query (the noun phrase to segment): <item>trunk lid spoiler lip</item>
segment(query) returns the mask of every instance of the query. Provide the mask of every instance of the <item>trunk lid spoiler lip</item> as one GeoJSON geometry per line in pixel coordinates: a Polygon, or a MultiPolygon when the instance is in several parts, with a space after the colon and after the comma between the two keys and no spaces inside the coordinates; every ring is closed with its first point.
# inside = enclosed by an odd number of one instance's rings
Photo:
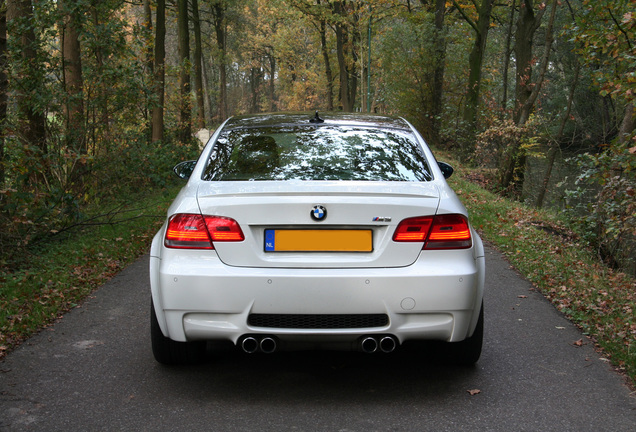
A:
{"type": "Polygon", "coordinates": [[[435,181],[427,182],[380,182],[358,181],[303,181],[293,180],[291,181],[251,181],[229,182],[201,182],[197,189],[197,199],[208,198],[264,196],[268,195],[275,196],[372,196],[414,198],[440,198],[440,190],[435,181]]]}

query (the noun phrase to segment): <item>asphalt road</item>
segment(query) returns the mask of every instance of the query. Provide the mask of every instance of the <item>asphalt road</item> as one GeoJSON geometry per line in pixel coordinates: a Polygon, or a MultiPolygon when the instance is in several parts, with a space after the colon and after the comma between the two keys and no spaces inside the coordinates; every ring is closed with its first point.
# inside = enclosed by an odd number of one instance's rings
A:
{"type": "Polygon", "coordinates": [[[210,353],[209,362],[193,367],[164,368],[153,360],[149,342],[149,291],[147,271],[148,256],[142,258],[96,292],[83,306],[72,311],[54,326],[41,332],[0,362],[0,431],[15,431],[271,431],[636,431],[636,397],[589,342],[539,294],[513,271],[498,253],[487,247],[487,280],[484,353],[476,368],[451,367],[403,350],[389,355],[368,355],[360,353],[277,353],[270,355],[249,355],[221,348],[210,353]],[[583,338],[583,346],[574,343],[583,338]]]}

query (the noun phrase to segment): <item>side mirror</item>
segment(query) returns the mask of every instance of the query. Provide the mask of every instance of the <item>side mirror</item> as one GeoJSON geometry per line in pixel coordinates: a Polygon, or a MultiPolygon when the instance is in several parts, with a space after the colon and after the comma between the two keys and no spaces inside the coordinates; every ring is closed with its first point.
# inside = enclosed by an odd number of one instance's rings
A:
{"type": "Polygon", "coordinates": [[[447,163],[443,162],[438,162],[438,165],[445,179],[447,179],[451,177],[454,171],[453,167],[447,163]]]}
{"type": "Polygon", "coordinates": [[[173,168],[173,172],[179,177],[188,180],[191,175],[197,162],[196,160],[192,160],[188,161],[185,161],[178,164],[173,168]]]}

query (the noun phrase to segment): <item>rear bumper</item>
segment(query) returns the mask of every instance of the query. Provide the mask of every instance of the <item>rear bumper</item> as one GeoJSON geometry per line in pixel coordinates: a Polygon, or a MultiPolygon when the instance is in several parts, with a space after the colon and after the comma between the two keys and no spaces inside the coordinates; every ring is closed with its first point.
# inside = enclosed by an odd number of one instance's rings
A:
{"type": "Polygon", "coordinates": [[[423,251],[417,261],[408,267],[372,269],[284,269],[228,267],[221,262],[214,251],[175,252],[161,248],[162,259],[152,255],[150,263],[151,288],[158,321],[164,335],[176,341],[213,340],[229,340],[235,343],[245,334],[261,334],[274,335],[282,341],[297,342],[347,342],[357,340],[361,335],[393,334],[400,343],[409,340],[431,340],[460,341],[471,335],[476,323],[483,296],[484,272],[484,253],[473,254],[473,250],[423,251]],[[389,323],[380,327],[322,329],[257,327],[248,324],[248,315],[253,314],[387,314],[389,323]]]}

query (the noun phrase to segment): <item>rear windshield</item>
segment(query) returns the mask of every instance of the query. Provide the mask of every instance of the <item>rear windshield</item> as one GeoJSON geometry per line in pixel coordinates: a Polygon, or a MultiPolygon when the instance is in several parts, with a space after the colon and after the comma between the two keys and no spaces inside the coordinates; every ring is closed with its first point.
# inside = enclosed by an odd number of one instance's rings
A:
{"type": "Polygon", "coordinates": [[[324,125],[317,127],[305,127],[247,128],[231,130],[220,135],[214,147],[203,175],[203,180],[218,181],[308,180],[403,181],[427,181],[433,178],[421,148],[412,134],[403,131],[372,129],[354,126],[349,127],[324,125]]]}

